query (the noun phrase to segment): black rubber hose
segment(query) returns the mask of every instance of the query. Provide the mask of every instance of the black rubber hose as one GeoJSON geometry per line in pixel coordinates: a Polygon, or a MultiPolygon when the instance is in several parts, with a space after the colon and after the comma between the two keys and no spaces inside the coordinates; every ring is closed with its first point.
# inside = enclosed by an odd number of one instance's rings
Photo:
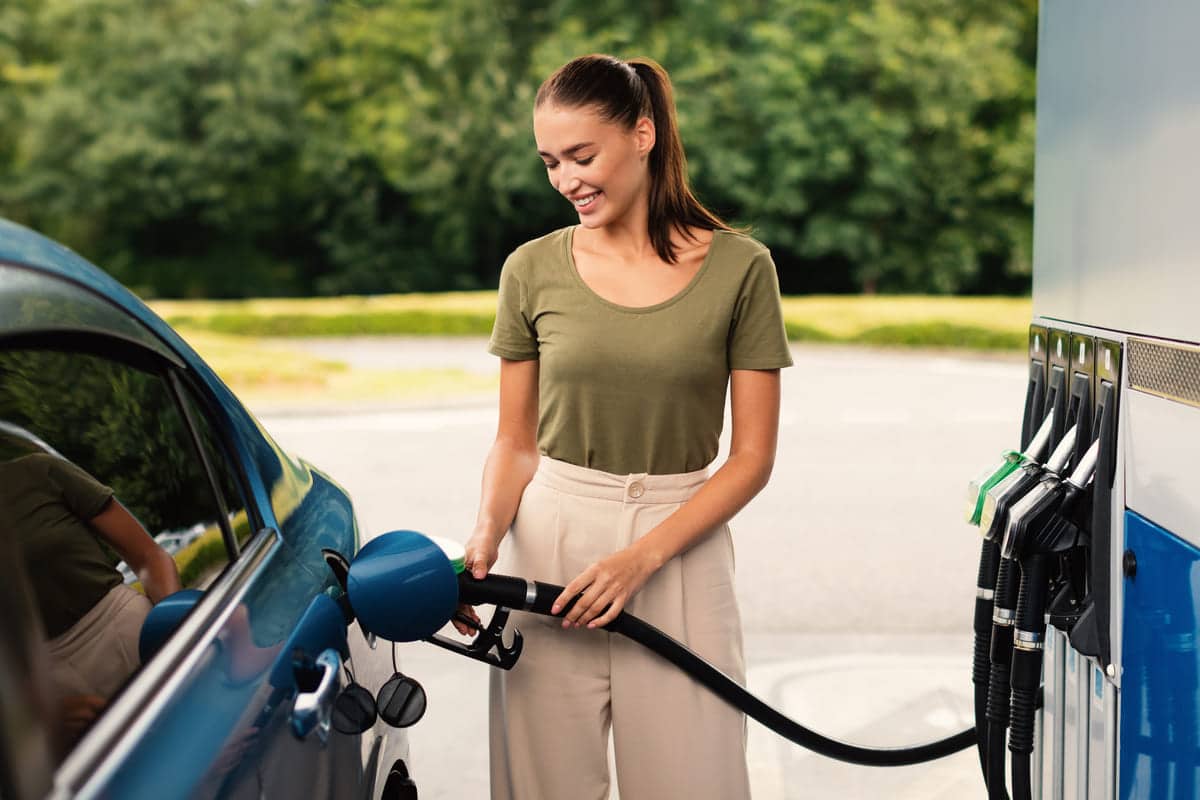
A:
{"type": "Polygon", "coordinates": [[[1011,683],[1011,731],[1009,746],[1011,757],[1013,800],[1031,800],[1032,792],[1030,784],[1031,764],[1034,747],[1037,698],[1040,685],[1043,655],[1042,648],[1045,631],[1044,615],[1049,587],[1050,556],[1038,554],[1030,556],[1022,562],[1020,589],[1016,622],[1017,635],[1034,634],[1029,643],[1014,648],[1012,658],[1011,683]]]}
{"type": "Polygon", "coordinates": [[[994,595],[1000,558],[1000,547],[997,542],[984,539],[981,550],[974,618],[974,642],[972,680],[974,689],[974,704],[977,745],[981,769],[986,786],[988,767],[988,730],[986,712],[990,675],[990,645],[992,630],[992,616],[994,595]]]}
{"type": "Polygon", "coordinates": [[[1006,737],[1009,720],[1010,675],[1013,641],[1013,624],[1018,593],[1017,577],[1018,565],[1010,559],[1001,559],[995,593],[993,624],[990,651],[990,672],[986,715],[988,720],[988,762],[987,787],[990,800],[1007,800],[1006,773],[1006,737]]]}
{"type": "MultiPolygon", "coordinates": [[[[975,728],[971,728],[941,740],[911,747],[885,748],[861,747],[828,738],[796,722],[764,702],[684,645],[648,623],[623,611],[604,630],[622,635],[646,647],[678,667],[725,701],[781,736],[818,754],[856,765],[886,767],[919,764],[951,755],[976,744],[975,728]]],[[[465,572],[460,575],[460,601],[471,604],[494,604],[550,616],[550,607],[565,587],[492,574],[479,582],[465,572]]],[[[570,610],[573,600],[555,616],[562,616],[570,610]]]]}
{"type": "Polygon", "coordinates": [[[1017,758],[1012,761],[1012,772],[1013,796],[1014,800],[1029,800],[1032,796],[1031,760],[1027,758],[1023,759],[1017,758]]]}
{"type": "Polygon", "coordinates": [[[989,720],[988,724],[989,746],[989,758],[987,788],[989,800],[1008,800],[1006,781],[1005,777],[1006,757],[1005,745],[1006,733],[1006,724],[989,720]]]}

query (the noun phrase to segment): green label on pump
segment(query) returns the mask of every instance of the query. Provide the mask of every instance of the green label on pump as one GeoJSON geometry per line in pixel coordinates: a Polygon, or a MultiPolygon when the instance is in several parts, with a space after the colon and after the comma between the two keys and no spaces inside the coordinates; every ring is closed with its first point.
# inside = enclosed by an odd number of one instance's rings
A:
{"type": "Polygon", "coordinates": [[[985,500],[988,490],[1004,479],[1020,466],[1024,459],[1023,455],[1016,451],[1010,450],[1004,453],[1004,461],[997,467],[990,468],[970,483],[968,487],[967,498],[967,509],[966,518],[970,524],[978,526],[980,522],[985,500]]]}

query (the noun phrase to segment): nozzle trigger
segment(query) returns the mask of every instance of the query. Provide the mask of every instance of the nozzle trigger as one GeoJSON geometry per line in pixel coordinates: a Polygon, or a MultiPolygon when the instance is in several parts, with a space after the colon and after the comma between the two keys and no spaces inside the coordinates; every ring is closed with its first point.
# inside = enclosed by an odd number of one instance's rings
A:
{"type": "Polygon", "coordinates": [[[504,645],[503,637],[509,614],[509,608],[497,607],[487,627],[482,628],[465,616],[459,619],[479,632],[471,642],[465,643],[457,641],[436,634],[426,639],[429,643],[458,654],[508,671],[515,665],[520,656],[523,646],[523,638],[519,630],[513,629],[512,645],[504,645]]]}

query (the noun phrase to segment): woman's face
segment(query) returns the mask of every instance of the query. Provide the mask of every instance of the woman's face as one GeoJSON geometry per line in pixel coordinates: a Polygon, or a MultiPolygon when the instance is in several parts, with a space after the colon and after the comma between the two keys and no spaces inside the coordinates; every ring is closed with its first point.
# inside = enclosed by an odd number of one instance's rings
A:
{"type": "Polygon", "coordinates": [[[631,129],[603,120],[592,107],[567,108],[548,102],[534,111],[534,131],[538,152],[545,163],[550,184],[574,205],[582,225],[595,229],[616,222],[639,209],[645,215],[649,186],[648,155],[654,144],[654,129],[650,119],[643,118],[631,129]]]}

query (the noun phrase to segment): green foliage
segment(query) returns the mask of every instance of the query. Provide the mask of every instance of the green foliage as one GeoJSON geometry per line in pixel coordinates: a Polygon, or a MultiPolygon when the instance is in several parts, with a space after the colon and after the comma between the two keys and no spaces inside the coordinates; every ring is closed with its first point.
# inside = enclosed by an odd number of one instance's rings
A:
{"type": "Polygon", "coordinates": [[[181,585],[185,587],[205,586],[211,573],[215,567],[228,561],[228,552],[225,546],[220,528],[214,526],[174,555],[181,585]]]}
{"type": "Polygon", "coordinates": [[[152,533],[191,526],[199,520],[212,520],[214,503],[177,409],[162,379],[118,363],[91,356],[42,350],[0,352],[0,418],[36,434],[67,458],[112,488],[116,496],[152,533]]]}
{"type": "MultiPolygon", "coordinates": [[[[789,265],[817,262],[850,265],[854,284],[868,290],[953,292],[978,288],[985,263],[999,259],[1008,275],[1028,274],[1029,196],[1022,192],[1032,184],[1033,72],[1017,55],[1022,19],[1016,7],[1006,13],[969,13],[953,2],[898,0],[848,3],[778,0],[750,27],[745,48],[700,77],[721,93],[701,106],[702,128],[714,134],[709,145],[698,149],[701,184],[746,219],[789,265]],[[1009,159],[998,172],[996,159],[1009,159]]],[[[784,284],[803,287],[804,279],[784,273],[784,284]]]]}
{"type": "Polygon", "coordinates": [[[53,0],[44,4],[38,20],[44,31],[54,33],[58,59],[56,78],[25,101],[25,122],[18,145],[16,184],[4,191],[6,210],[98,259],[127,282],[180,294],[229,293],[303,285],[302,256],[287,245],[293,220],[306,212],[308,185],[300,165],[305,132],[302,93],[304,26],[295,22],[288,0],[250,4],[237,0],[183,0],[166,4],[148,0],[53,0]],[[167,263],[179,264],[178,274],[158,268],[167,263]]]}
{"type": "Polygon", "coordinates": [[[570,208],[548,186],[532,141],[531,106],[539,81],[572,56],[596,51],[655,57],[672,72],[694,185],[704,201],[772,246],[785,291],[1021,292],[1027,289],[1030,266],[1036,4],[940,0],[589,0],[394,0],[256,0],[8,0],[0,15],[0,212],[64,240],[144,293],[168,296],[233,296],[402,292],[489,287],[513,246],[574,219],[570,208]]]}

